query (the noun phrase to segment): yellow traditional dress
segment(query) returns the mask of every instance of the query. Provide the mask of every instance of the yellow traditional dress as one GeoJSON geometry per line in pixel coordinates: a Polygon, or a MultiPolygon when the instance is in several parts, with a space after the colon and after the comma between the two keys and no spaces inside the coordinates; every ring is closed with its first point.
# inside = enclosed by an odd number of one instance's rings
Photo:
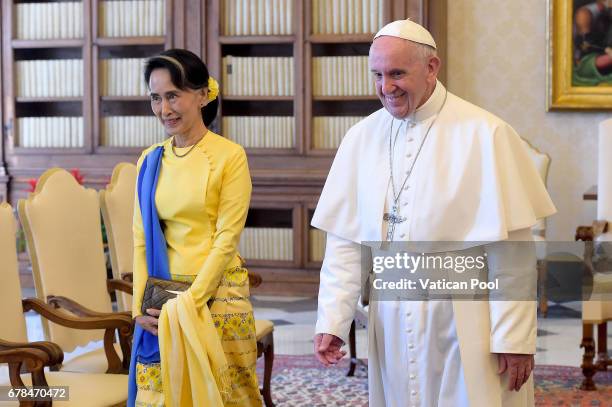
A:
{"type": "MultiPolygon", "coordinates": [[[[169,266],[172,279],[193,282],[190,290],[197,310],[208,305],[227,360],[232,384],[231,394],[225,402],[225,406],[262,406],[255,368],[257,351],[254,319],[249,297],[248,273],[237,251],[238,241],[245,222],[250,200],[251,184],[246,155],[242,147],[208,130],[191,152],[180,158],[192,147],[172,149],[171,139],[146,149],[138,161],[138,172],[145,156],[156,147],[162,145],[164,149],[155,197],[155,203],[167,243],[169,266]]],[[[148,274],[145,253],[145,240],[137,196],[134,217],[134,291],[132,312],[134,317],[142,315],[140,308],[148,274]]],[[[138,390],[136,406],[164,406],[160,364],[138,364],[136,372],[138,390]]]]}

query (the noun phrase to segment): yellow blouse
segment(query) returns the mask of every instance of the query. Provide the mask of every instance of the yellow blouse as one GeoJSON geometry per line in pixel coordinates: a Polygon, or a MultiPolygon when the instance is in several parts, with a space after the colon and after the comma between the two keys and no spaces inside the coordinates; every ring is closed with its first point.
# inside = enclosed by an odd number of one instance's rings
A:
{"type": "MultiPolygon", "coordinates": [[[[171,138],[144,151],[138,161],[137,168],[139,172],[145,155],[161,144],[164,149],[155,197],[158,215],[164,226],[164,231],[168,247],[169,266],[171,275],[196,276],[190,289],[197,308],[203,307],[216,290],[226,267],[239,266],[241,262],[237,249],[240,234],[244,226],[249,205],[252,186],[245,151],[241,146],[209,131],[189,154],[179,159],[172,151],[171,138]]],[[[145,254],[145,242],[138,197],[136,193],[133,224],[134,236],[134,290],[132,311],[133,317],[141,315],[142,298],[148,275],[145,254]]],[[[175,148],[179,155],[185,154],[189,148],[175,148]]]]}

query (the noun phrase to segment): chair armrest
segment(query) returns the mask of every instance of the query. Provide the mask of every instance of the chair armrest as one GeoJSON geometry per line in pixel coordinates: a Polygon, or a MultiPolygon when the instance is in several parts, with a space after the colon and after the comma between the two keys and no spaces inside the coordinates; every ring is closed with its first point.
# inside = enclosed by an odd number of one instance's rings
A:
{"type": "Polygon", "coordinates": [[[94,311],[69,298],[61,296],[54,296],[52,295],[47,297],[48,304],[52,306],[56,309],[61,308],[67,310],[72,313],[80,317],[106,317],[118,315],[122,315],[127,316],[131,318],[131,312],[110,312],[112,313],[94,311]]]}
{"type": "Polygon", "coordinates": [[[121,273],[121,279],[128,282],[133,282],[133,273],[131,272],[121,273]]]}
{"type": "Polygon", "coordinates": [[[51,366],[49,356],[44,350],[22,347],[0,351],[0,363],[7,363],[9,366],[9,374],[12,387],[23,387],[24,384],[20,376],[23,367],[32,374],[32,384],[35,386],[48,386],[44,374],[44,366],[51,366]]]}
{"type": "Polygon", "coordinates": [[[576,241],[582,240],[583,241],[593,241],[596,237],[600,235],[608,232],[609,224],[607,221],[594,221],[591,226],[578,226],[576,231],[575,238],[576,241]]]}
{"type": "Polygon", "coordinates": [[[72,315],[55,308],[51,305],[44,302],[36,298],[30,298],[22,300],[23,307],[24,311],[34,310],[42,316],[53,322],[66,327],[80,329],[104,329],[104,346],[105,352],[108,362],[108,368],[107,373],[126,373],[129,367],[129,361],[131,353],[131,342],[133,331],[133,322],[131,316],[128,312],[122,313],[99,313],[87,309],[75,302],[64,297],[52,297],[51,300],[55,303],[62,302],[73,306],[77,304],[80,313],[90,313],[86,316],[72,315]],[[115,329],[118,331],[120,343],[123,355],[123,360],[120,359],[115,350],[113,345],[115,338],[115,329]],[[95,312],[98,315],[90,315],[95,312]]]}
{"type": "Polygon", "coordinates": [[[596,272],[597,266],[594,258],[595,254],[595,247],[594,242],[597,237],[598,236],[608,231],[608,221],[594,221],[591,226],[578,226],[576,231],[575,238],[576,241],[584,241],[585,243],[583,258],[586,273],[592,277],[596,272]]]}
{"type": "Polygon", "coordinates": [[[255,288],[261,285],[261,284],[263,280],[261,276],[257,273],[250,271],[248,271],[249,284],[251,288],[255,288]]]}
{"type": "MultiPolygon", "coordinates": [[[[24,311],[28,311],[33,310],[51,321],[63,326],[80,329],[118,329],[131,325],[131,317],[123,313],[100,313],[100,315],[80,317],[71,315],[65,312],[60,311],[52,306],[36,298],[27,298],[22,301],[24,311]]],[[[88,310],[90,313],[95,311],[88,310]]]]}
{"type": "Polygon", "coordinates": [[[63,350],[56,344],[52,342],[47,341],[43,341],[20,343],[7,341],[0,339],[0,351],[21,348],[38,349],[47,353],[49,360],[50,365],[62,364],[64,357],[63,350]]]}
{"type": "Polygon", "coordinates": [[[114,291],[121,291],[128,294],[133,295],[133,283],[125,280],[113,279],[107,279],[107,289],[110,295],[114,291]]]}

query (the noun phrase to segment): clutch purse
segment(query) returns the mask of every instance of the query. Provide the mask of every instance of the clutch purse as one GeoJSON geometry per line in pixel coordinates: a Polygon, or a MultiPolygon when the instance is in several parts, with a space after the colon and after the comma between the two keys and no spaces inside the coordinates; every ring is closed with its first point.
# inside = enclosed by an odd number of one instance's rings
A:
{"type": "Polygon", "coordinates": [[[143,315],[147,315],[146,310],[151,308],[161,310],[162,306],[169,300],[176,297],[182,292],[190,288],[191,284],[186,282],[182,282],[149,277],[147,280],[142,302],[141,311],[143,315]]]}

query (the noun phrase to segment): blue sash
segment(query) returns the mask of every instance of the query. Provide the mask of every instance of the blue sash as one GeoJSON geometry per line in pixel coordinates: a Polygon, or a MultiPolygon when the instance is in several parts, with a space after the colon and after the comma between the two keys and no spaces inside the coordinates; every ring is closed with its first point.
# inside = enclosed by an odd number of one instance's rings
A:
{"type": "MultiPolygon", "coordinates": [[[[167,250],[167,243],[159,220],[155,203],[155,195],[164,148],[160,146],[148,153],[142,164],[137,181],[137,189],[144,232],[147,268],[149,276],[164,279],[171,280],[167,250]]],[[[160,358],[158,338],[142,328],[136,323],[134,333],[129,372],[128,406],[134,406],[137,392],[136,379],[136,362],[147,363],[159,362],[160,358]]]]}

